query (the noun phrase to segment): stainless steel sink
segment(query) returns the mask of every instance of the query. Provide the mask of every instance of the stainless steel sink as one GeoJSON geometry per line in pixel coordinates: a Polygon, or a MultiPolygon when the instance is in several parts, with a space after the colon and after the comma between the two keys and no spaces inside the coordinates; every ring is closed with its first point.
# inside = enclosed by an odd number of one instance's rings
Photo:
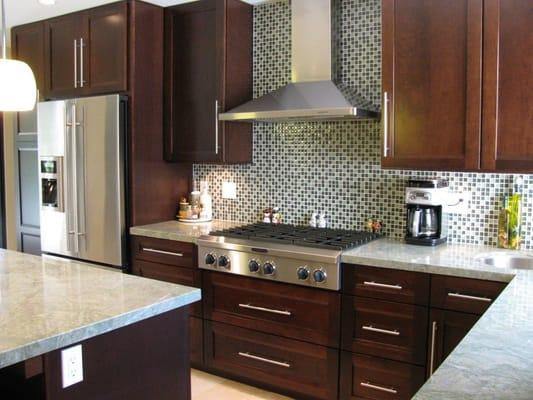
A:
{"type": "Polygon", "coordinates": [[[516,269],[529,270],[533,270],[533,257],[524,255],[516,254],[503,253],[499,254],[492,254],[489,256],[483,256],[479,258],[487,265],[501,268],[516,269]]]}

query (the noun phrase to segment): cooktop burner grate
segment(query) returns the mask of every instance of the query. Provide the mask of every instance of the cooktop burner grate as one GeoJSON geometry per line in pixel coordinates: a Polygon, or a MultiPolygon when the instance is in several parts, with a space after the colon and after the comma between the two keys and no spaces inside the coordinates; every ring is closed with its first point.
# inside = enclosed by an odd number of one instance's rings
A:
{"type": "Polygon", "coordinates": [[[340,250],[345,250],[359,246],[379,238],[379,234],[369,232],[322,228],[317,228],[280,224],[276,225],[274,224],[259,223],[233,228],[211,232],[210,235],[270,242],[282,244],[290,244],[307,247],[340,250]]]}

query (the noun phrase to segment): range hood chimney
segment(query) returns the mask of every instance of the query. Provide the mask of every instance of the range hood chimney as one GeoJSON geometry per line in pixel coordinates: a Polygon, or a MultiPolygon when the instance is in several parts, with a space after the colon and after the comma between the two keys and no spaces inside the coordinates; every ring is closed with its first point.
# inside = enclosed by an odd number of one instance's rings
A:
{"type": "Polygon", "coordinates": [[[276,90],[221,114],[218,119],[226,121],[270,121],[274,122],[287,121],[377,119],[380,114],[372,105],[344,86],[335,82],[334,48],[333,29],[335,17],[335,10],[338,0],[291,0],[292,18],[292,82],[276,90]]]}

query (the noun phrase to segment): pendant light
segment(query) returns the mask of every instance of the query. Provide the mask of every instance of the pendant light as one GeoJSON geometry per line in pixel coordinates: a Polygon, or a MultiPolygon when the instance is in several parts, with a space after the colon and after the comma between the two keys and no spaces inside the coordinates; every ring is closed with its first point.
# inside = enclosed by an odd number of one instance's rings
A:
{"type": "Polygon", "coordinates": [[[21,61],[13,60],[7,58],[7,50],[6,17],[4,0],[1,0],[2,24],[2,57],[0,60],[0,112],[5,111],[11,111],[15,112],[22,111],[31,111],[35,106],[37,93],[35,77],[29,65],[21,61]]]}

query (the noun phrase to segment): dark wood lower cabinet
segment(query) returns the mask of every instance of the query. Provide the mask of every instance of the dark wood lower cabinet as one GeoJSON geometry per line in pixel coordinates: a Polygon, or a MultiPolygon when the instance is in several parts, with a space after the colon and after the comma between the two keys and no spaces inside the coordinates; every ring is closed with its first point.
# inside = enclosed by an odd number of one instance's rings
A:
{"type": "Polygon", "coordinates": [[[340,400],[361,399],[384,400],[406,400],[411,398],[422,385],[425,379],[425,368],[404,363],[373,357],[354,354],[347,352],[341,352],[340,400]]]}
{"type": "Polygon", "coordinates": [[[340,313],[340,294],[331,291],[320,290],[275,282],[239,277],[222,273],[203,272],[204,318],[230,324],[271,334],[337,348],[339,347],[340,313]]]}
{"type": "Polygon", "coordinates": [[[337,399],[339,350],[249,330],[217,322],[206,321],[205,350],[206,365],[212,371],[272,390],[287,394],[298,399],[337,399]]]}
{"type": "Polygon", "coordinates": [[[204,360],[203,327],[203,319],[191,316],[189,319],[190,350],[190,357],[191,365],[195,367],[199,367],[203,364],[204,360]]]}
{"type": "Polygon", "coordinates": [[[426,330],[428,318],[428,308],[379,300],[349,296],[343,296],[342,329],[342,349],[349,351],[387,358],[389,359],[421,365],[425,365],[426,347],[426,330]]]}
{"type": "Polygon", "coordinates": [[[428,364],[428,375],[430,376],[440,365],[463,339],[479,319],[479,315],[436,309],[431,309],[430,314],[429,334],[430,342],[428,348],[427,360],[428,364]]]}

